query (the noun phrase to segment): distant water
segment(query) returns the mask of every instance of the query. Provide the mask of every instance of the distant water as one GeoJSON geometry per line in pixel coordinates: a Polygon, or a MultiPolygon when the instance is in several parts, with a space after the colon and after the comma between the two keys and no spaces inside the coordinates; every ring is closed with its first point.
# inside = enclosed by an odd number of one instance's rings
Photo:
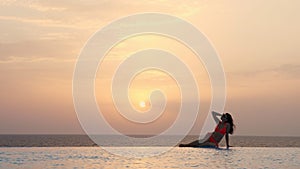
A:
{"type": "Polygon", "coordinates": [[[136,159],[117,156],[109,153],[98,147],[0,147],[0,168],[34,168],[105,168],[109,169],[114,168],[151,168],[155,169],[160,168],[201,168],[205,169],[224,168],[270,168],[299,169],[300,163],[300,148],[288,148],[256,147],[234,147],[229,150],[222,150],[202,148],[182,148],[176,147],[161,155],[153,157],[141,158],[136,159]]]}
{"type": "MultiPolygon", "coordinates": [[[[97,146],[88,136],[84,135],[0,135],[0,147],[76,147],[97,146]]],[[[230,145],[237,147],[300,147],[300,137],[273,137],[251,136],[230,136],[230,145]]],[[[148,145],[138,145],[119,138],[118,136],[100,136],[100,139],[103,139],[107,146],[146,146],[148,145]]],[[[167,136],[155,144],[155,146],[167,146],[168,140],[172,140],[176,136],[167,136]]],[[[187,143],[192,141],[198,138],[198,136],[188,136],[180,143],[187,143]]],[[[224,138],[220,145],[224,147],[224,138]]],[[[134,136],[137,137],[149,137],[147,136],[134,136]]]]}

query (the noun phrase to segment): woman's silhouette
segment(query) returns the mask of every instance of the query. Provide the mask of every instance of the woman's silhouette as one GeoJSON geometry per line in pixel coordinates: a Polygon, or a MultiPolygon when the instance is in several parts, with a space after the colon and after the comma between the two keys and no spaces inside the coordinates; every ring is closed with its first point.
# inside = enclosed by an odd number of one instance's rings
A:
{"type": "Polygon", "coordinates": [[[219,147],[218,143],[221,141],[225,134],[225,137],[227,150],[230,146],[229,145],[229,134],[233,134],[233,132],[235,125],[233,124],[233,120],[231,115],[229,113],[221,114],[214,111],[212,111],[212,114],[215,121],[218,125],[216,127],[214,132],[213,133],[209,133],[201,140],[197,140],[192,142],[188,144],[180,144],[179,147],[219,147]],[[220,119],[216,116],[220,116],[222,120],[218,120],[220,119]]]}

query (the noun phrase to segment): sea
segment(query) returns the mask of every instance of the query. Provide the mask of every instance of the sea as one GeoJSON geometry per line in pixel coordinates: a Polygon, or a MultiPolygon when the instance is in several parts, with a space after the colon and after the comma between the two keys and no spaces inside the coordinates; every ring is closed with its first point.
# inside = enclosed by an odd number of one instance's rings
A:
{"type": "MultiPolygon", "coordinates": [[[[124,145],[120,144],[109,147],[116,150],[129,152],[137,150],[139,157],[134,157],[115,154],[107,150],[107,147],[102,147],[95,144],[87,135],[0,135],[0,168],[10,169],[19,168],[76,168],[102,168],[115,169],[122,168],[151,168],[156,169],[163,168],[202,168],[206,169],[223,168],[251,169],[256,168],[273,168],[296,169],[300,169],[300,137],[273,137],[251,136],[234,136],[230,137],[230,143],[233,147],[228,150],[224,147],[224,140],[220,145],[220,149],[212,148],[188,148],[170,147],[166,148],[164,143],[158,143],[157,146],[131,145],[124,145]],[[151,156],[146,155],[149,149],[155,154],[151,156]],[[162,150],[167,150],[162,153],[162,150]]],[[[186,136],[181,143],[186,143],[198,138],[197,136],[186,136]]],[[[103,137],[113,139],[112,142],[116,141],[116,137],[108,136],[103,137]]]]}

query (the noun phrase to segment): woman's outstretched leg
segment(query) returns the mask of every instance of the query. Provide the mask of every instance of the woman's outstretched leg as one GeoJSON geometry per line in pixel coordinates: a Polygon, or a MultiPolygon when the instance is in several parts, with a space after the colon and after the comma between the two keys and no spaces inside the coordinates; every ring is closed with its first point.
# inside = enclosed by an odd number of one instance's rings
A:
{"type": "Polygon", "coordinates": [[[209,144],[208,141],[209,143],[209,137],[213,134],[211,133],[207,133],[204,138],[200,140],[196,140],[190,143],[186,144],[180,144],[179,147],[194,147],[205,146],[209,144]]]}
{"type": "Polygon", "coordinates": [[[199,146],[199,140],[196,140],[192,142],[187,144],[180,144],[179,147],[194,147],[199,146]]]}
{"type": "Polygon", "coordinates": [[[199,140],[196,140],[192,142],[187,144],[180,144],[179,147],[215,147],[217,146],[213,143],[208,141],[208,140],[203,142],[199,142],[199,140]]]}

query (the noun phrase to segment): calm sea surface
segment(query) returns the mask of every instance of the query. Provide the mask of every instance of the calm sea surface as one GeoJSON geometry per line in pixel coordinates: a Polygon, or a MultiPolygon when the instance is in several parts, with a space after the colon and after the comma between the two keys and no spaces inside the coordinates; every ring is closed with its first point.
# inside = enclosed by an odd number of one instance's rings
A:
{"type": "MultiPolygon", "coordinates": [[[[157,143],[157,146],[153,147],[134,146],[134,144],[129,144],[125,146],[118,145],[110,147],[119,151],[129,151],[139,150],[139,154],[140,158],[129,158],[126,156],[119,156],[108,152],[102,148],[96,146],[87,136],[78,135],[0,135],[0,168],[8,169],[15,168],[109,168],[181,168],[202,168],[206,169],[217,168],[273,168],[296,169],[300,168],[300,137],[248,137],[235,136],[231,137],[231,143],[234,147],[229,150],[224,149],[202,148],[183,148],[175,147],[164,153],[150,157],[144,157],[145,151],[149,149],[155,153],[165,148],[163,143],[168,139],[172,139],[172,137],[157,143]]],[[[197,136],[188,136],[181,142],[186,143],[198,138],[197,136]]],[[[105,136],[108,142],[114,142],[119,138],[111,136],[105,136]]],[[[223,142],[220,146],[224,146],[223,142]]]]}
{"type": "Polygon", "coordinates": [[[230,150],[223,150],[200,148],[182,148],[176,147],[161,155],[143,158],[129,158],[117,156],[109,153],[98,147],[16,147],[6,148],[2,147],[0,150],[0,168],[74,168],[148,168],[202,168],[206,169],[221,168],[258,168],[299,169],[300,165],[300,148],[278,148],[264,147],[235,147],[230,150]]]}

